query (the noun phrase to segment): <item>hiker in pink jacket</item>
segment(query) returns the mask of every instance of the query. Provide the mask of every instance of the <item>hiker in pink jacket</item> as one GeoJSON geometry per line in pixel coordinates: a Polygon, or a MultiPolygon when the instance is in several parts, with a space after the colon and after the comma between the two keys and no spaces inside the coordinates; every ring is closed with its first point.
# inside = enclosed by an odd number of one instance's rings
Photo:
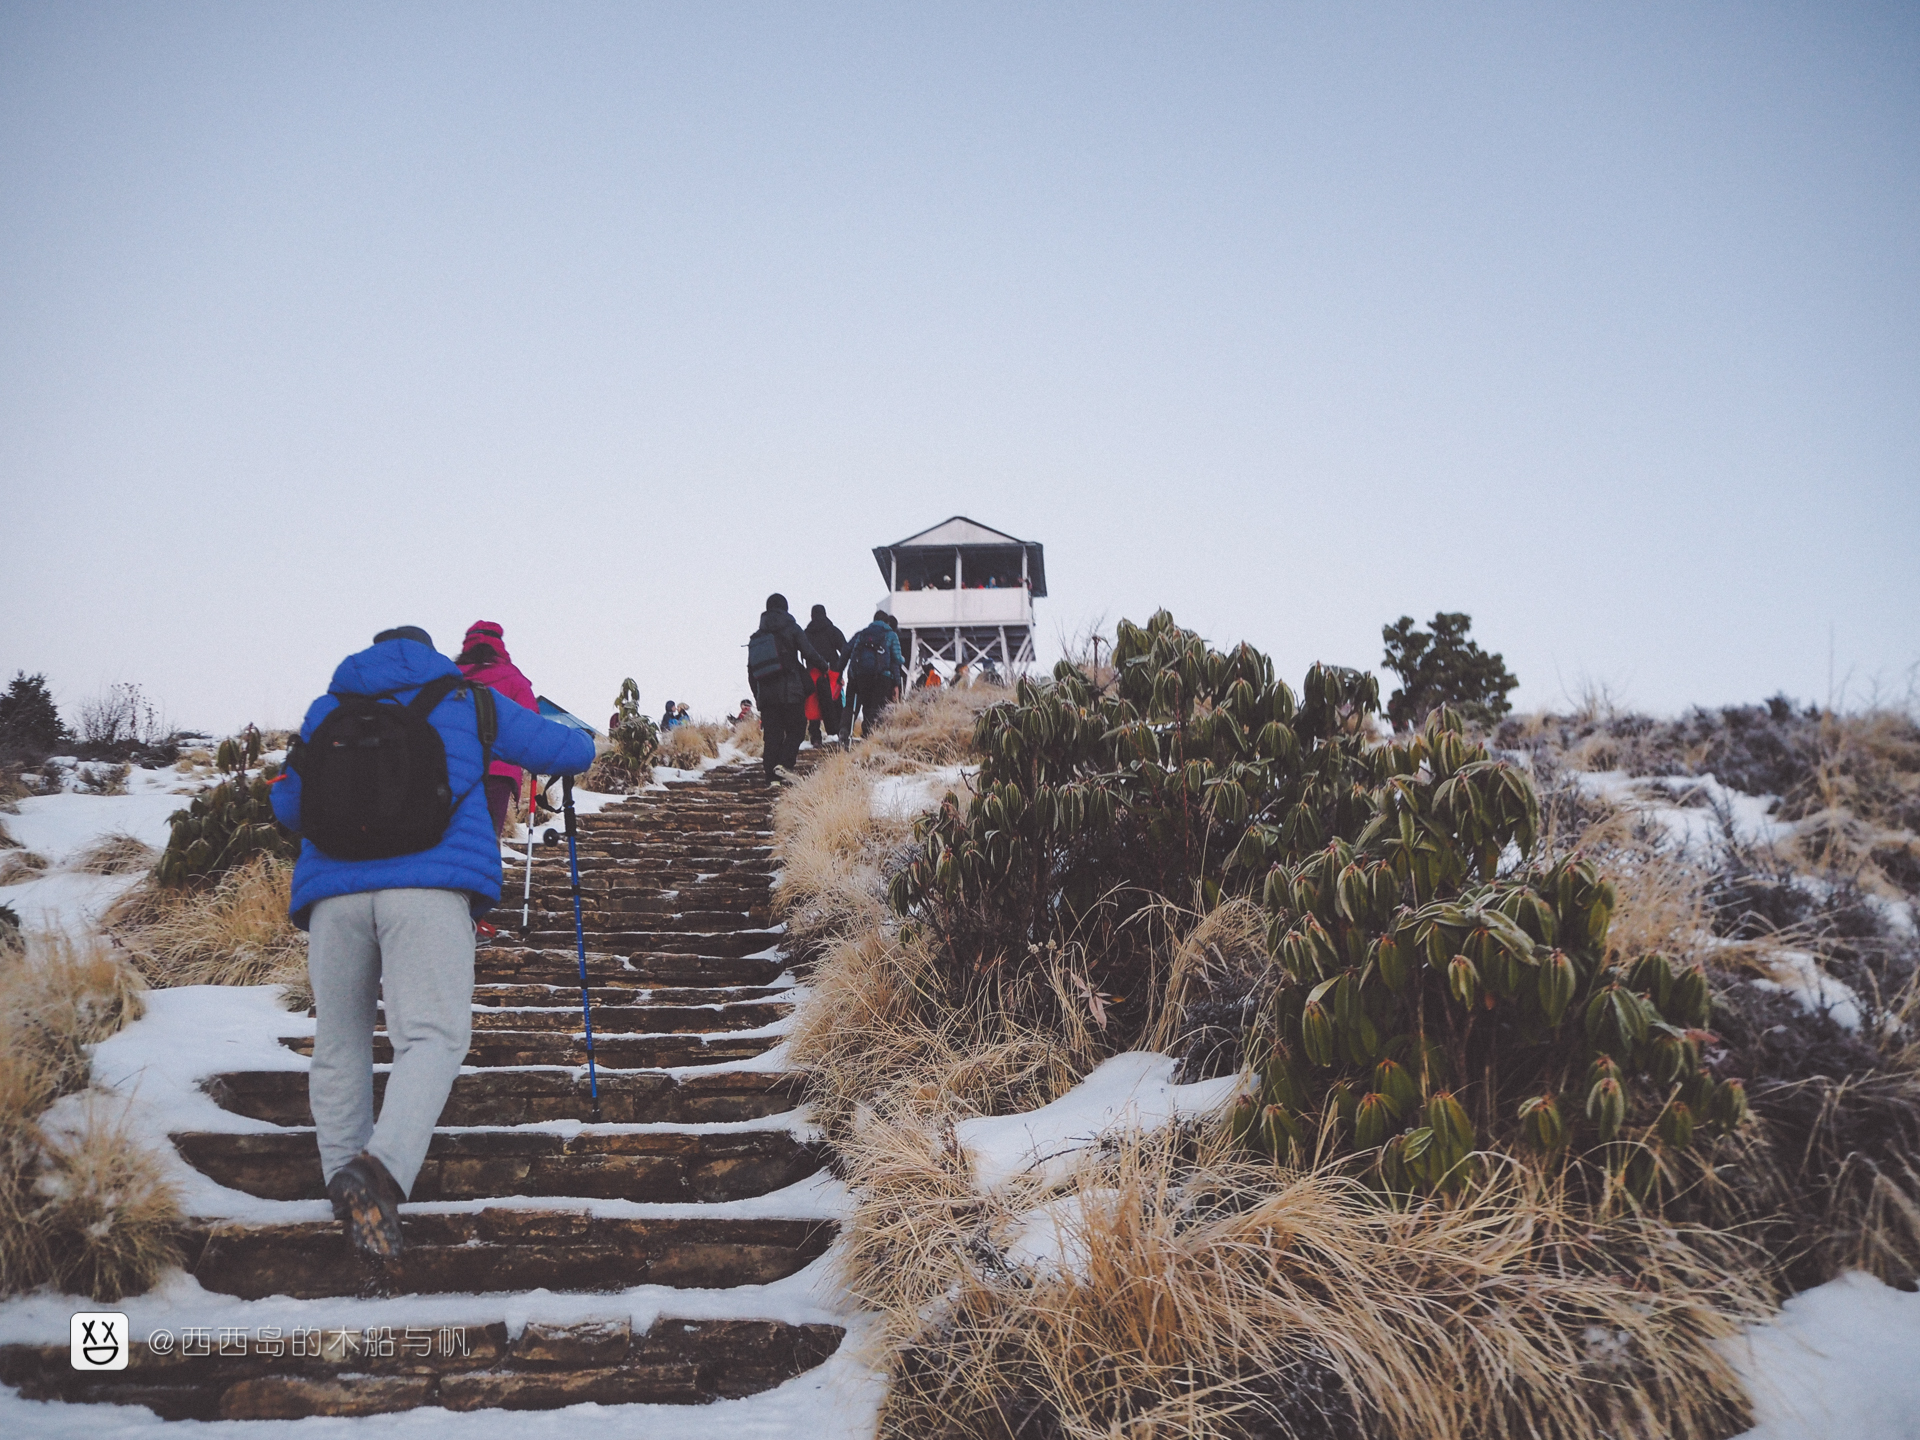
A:
{"type": "MultiPolygon", "coordinates": [[[[496,622],[478,621],[469,627],[456,663],[463,675],[526,709],[538,713],[537,699],[529,681],[512,661],[504,644],[503,627],[496,622]]],[[[496,836],[503,831],[509,807],[520,792],[521,768],[495,758],[485,779],[485,792],[496,836]]]]}

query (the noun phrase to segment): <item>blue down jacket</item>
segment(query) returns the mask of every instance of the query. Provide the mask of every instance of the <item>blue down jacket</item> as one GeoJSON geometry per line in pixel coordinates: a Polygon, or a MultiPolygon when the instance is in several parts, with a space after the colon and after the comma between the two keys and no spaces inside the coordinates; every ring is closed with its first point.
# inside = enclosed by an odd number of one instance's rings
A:
{"type": "MultiPolygon", "coordinates": [[[[296,926],[306,929],[311,908],[317,901],[339,895],[393,888],[441,888],[468,891],[476,918],[498,903],[502,881],[501,858],[481,780],[482,752],[472,694],[458,690],[437,705],[430,718],[445,747],[450,787],[456,797],[464,795],[441,842],[428,850],[384,859],[353,861],[328,856],[303,839],[293,878],[290,914],[296,926]]],[[[498,727],[492,753],[538,774],[574,774],[590,766],[595,750],[591,737],[509,702],[495,704],[498,727]]],[[[401,704],[411,699],[420,686],[440,676],[461,674],[453,661],[428,646],[396,638],[347,657],[334,672],[329,692],[368,694],[396,691],[401,704]]],[[[289,771],[275,782],[271,792],[276,817],[290,829],[299,830],[301,777],[289,771]]],[[[338,704],[331,693],[313,701],[299,733],[304,741],[338,704]]]]}

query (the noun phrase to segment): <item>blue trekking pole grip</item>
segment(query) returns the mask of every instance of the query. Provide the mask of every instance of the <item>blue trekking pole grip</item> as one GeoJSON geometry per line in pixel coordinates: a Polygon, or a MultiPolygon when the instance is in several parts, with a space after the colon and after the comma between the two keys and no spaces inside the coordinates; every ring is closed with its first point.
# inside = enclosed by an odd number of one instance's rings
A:
{"type": "Polygon", "coordinates": [[[582,911],[580,876],[577,857],[577,827],[571,775],[562,776],[563,808],[570,869],[571,893],[575,924],[585,1041],[588,1063],[592,1117],[596,1122],[601,1119],[590,1005],[589,983],[582,911]]]}

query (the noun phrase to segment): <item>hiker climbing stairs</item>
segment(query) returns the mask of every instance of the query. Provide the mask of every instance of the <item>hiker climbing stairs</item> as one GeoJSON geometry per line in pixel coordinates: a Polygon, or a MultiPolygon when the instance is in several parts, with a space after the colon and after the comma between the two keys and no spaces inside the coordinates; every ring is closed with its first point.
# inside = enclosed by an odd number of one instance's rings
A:
{"type": "MultiPolygon", "coordinates": [[[[125,1371],[74,1372],[65,1346],[0,1346],[0,1378],[32,1398],[143,1404],[167,1418],[270,1418],[412,1409],[547,1408],[583,1402],[699,1402],[767,1390],[822,1362],[844,1338],[838,1326],[752,1318],[675,1318],[671,1303],[642,1331],[628,1317],[545,1320],[521,1292],[621,1292],[643,1284],[706,1292],[776,1284],[820,1258],[836,1227],[807,1206],[782,1215],[779,1193],[808,1180],[823,1163],[795,1116],[797,1077],[772,1068],[738,1068],[779,1044],[793,989],[771,920],[771,799],[756,769],[730,765],[581,817],[578,850],[602,1118],[591,1120],[565,840],[536,846],[530,922],[521,933],[517,866],[496,919],[501,933],[477,952],[472,1044],[402,1217],[403,1254],[386,1266],[358,1256],[334,1220],[203,1219],[182,1238],[190,1274],[207,1291],[239,1298],[382,1300],[436,1297],[419,1324],[321,1332],[298,1350],[285,1335],[207,1354],[135,1344],[125,1371]],[[446,1296],[472,1297],[454,1346],[446,1296]],[[530,1316],[513,1334],[506,1312],[530,1316]]],[[[222,1073],[206,1086],[222,1108],[272,1128],[174,1134],[182,1158],[219,1185],[261,1201],[316,1201],[325,1195],[302,1068],[222,1073]]],[[[752,1304],[697,1307],[750,1317],[752,1304]]],[[[392,1059],[383,1033],[374,1038],[377,1065],[392,1059]]],[[[304,1035],[283,1042],[302,1057],[313,1048],[304,1035]]]]}

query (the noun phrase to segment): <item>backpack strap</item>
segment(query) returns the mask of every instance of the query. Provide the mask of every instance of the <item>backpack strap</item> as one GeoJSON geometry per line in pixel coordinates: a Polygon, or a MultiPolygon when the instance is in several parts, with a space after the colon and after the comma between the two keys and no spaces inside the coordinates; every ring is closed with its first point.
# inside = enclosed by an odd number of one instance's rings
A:
{"type": "Polygon", "coordinates": [[[422,686],[405,708],[426,720],[442,700],[452,693],[463,688],[471,690],[476,708],[476,727],[483,754],[478,780],[452,803],[456,812],[474,789],[484,785],[492,764],[492,746],[499,730],[493,692],[486,686],[463,675],[440,677],[422,686]]]}
{"type": "MultiPolygon", "coordinates": [[[[441,676],[421,686],[412,700],[408,702],[406,709],[425,720],[444,698],[455,690],[471,684],[466,677],[457,674],[452,676],[441,676]]],[[[391,695],[398,692],[384,692],[391,695]]]]}
{"type": "Polygon", "coordinates": [[[485,685],[478,682],[470,682],[476,710],[477,733],[483,749],[482,774],[483,781],[490,771],[492,760],[492,746],[498,732],[498,718],[494,693],[485,685]]]}

